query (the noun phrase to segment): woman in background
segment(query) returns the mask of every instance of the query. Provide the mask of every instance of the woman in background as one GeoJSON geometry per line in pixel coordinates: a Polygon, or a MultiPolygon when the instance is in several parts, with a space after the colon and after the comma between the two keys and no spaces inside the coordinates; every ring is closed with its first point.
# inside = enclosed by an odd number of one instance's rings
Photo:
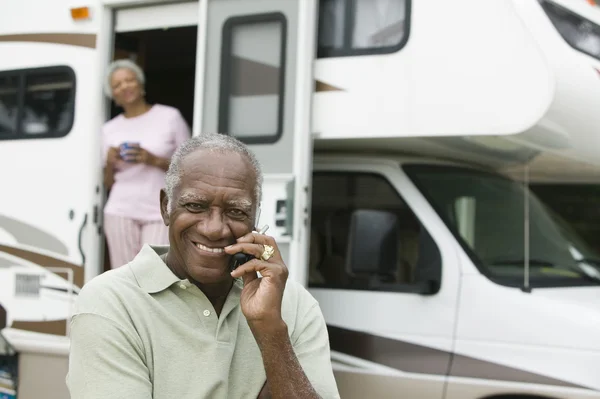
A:
{"type": "Polygon", "coordinates": [[[102,148],[104,171],[104,186],[110,192],[104,211],[104,227],[112,268],[119,267],[131,261],[144,244],[168,245],[168,230],[162,220],[159,207],[159,194],[164,185],[165,175],[169,165],[171,156],[180,144],[190,137],[189,127],[178,110],[169,106],[158,104],[151,105],[146,102],[144,89],[145,79],[143,71],[134,63],[128,60],[117,60],[109,66],[105,81],[105,94],[123,109],[122,113],[105,123],[102,129],[102,148]]]}

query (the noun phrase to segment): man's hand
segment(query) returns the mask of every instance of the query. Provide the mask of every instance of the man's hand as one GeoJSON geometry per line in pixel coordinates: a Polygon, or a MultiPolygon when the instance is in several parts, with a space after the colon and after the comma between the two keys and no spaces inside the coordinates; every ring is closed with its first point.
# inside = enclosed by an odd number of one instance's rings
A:
{"type": "Polygon", "coordinates": [[[319,397],[301,366],[291,343],[288,333],[288,327],[282,317],[282,301],[288,275],[288,271],[275,241],[272,237],[253,232],[238,239],[236,244],[226,247],[225,251],[232,255],[241,252],[252,255],[256,258],[240,266],[230,274],[234,277],[243,277],[244,285],[241,295],[241,308],[261,352],[267,379],[266,384],[259,396],[271,394],[272,399],[291,399],[296,398],[311,399],[319,397]],[[261,257],[269,245],[274,251],[271,257],[264,261],[261,257]],[[261,274],[261,278],[257,277],[257,272],[261,274]]]}
{"type": "Polygon", "coordinates": [[[256,258],[242,265],[230,274],[234,277],[243,277],[244,285],[241,295],[241,309],[253,331],[259,334],[263,329],[268,330],[285,327],[281,314],[281,310],[283,295],[288,275],[288,270],[282,258],[275,241],[272,237],[253,232],[238,239],[236,244],[230,246],[224,249],[227,253],[232,255],[239,252],[243,252],[256,258]],[[266,245],[273,247],[274,251],[273,255],[266,261],[261,258],[266,245]],[[262,278],[258,278],[257,271],[261,274],[262,278]]]}

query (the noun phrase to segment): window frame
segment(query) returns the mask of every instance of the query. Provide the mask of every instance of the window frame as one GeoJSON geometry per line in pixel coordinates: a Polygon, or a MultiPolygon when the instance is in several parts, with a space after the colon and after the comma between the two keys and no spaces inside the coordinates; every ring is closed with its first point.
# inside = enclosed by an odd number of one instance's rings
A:
{"type": "Polygon", "coordinates": [[[4,134],[0,133],[0,141],[39,139],[54,139],[66,137],[73,129],[75,118],[75,113],[77,93],[77,81],[75,71],[69,65],[52,65],[54,66],[6,70],[0,71],[0,77],[9,76],[17,76],[19,81],[17,97],[18,110],[17,111],[17,123],[15,131],[12,133],[4,134]],[[53,130],[49,132],[40,134],[29,134],[22,132],[22,121],[25,103],[27,78],[31,76],[42,75],[45,73],[57,73],[55,72],[66,73],[69,77],[72,87],[69,101],[71,104],[67,126],[64,130],[53,130]]]}
{"type": "Polygon", "coordinates": [[[400,51],[408,42],[411,30],[412,0],[405,0],[405,12],[404,35],[398,44],[392,46],[380,47],[353,48],[351,44],[352,42],[352,33],[356,20],[356,0],[345,0],[346,6],[344,12],[344,21],[349,21],[349,23],[344,23],[343,45],[341,48],[329,49],[325,49],[319,45],[320,31],[319,32],[320,9],[318,13],[317,30],[317,51],[316,58],[321,59],[341,57],[391,54],[400,51]]]}
{"type": "MultiPolygon", "coordinates": [[[[425,239],[431,241],[435,248],[435,257],[436,263],[434,273],[434,277],[439,284],[435,287],[432,287],[432,291],[426,294],[431,296],[439,293],[443,284],[442,280],[443,258],[440,247],[418,215],[402,195],[387,175],[378,171],[370,170],[324,169],[317,169],[312,172],[311,205],[311,220],[315,208],[312,199],[315,195],[314,188],[314,182],[319,175],[324,176],[340,175],[350,179],[348,187],[348,194],[355,192],[355,182],[357,177],[373,177],[381,179],[393,190],[397,197],[412,214],[419,225],[425,239]]],[[[429,281],[426,269],[421,279],[415,277],[414,281],[407,283],[390,283],[380,282],[376,285],[365,287],[334,285],[307,282],[307,288],[312,289],[349,290],[353,291],[384,292],[422,294],[423,290],[423,284],[429,281]]],[[[419,266],[419,257],[418,257],[413,271],[416,271],[419,266]]],[[[345,207],[337,207],[335,211],[346,209],[345,207]]],[[[325,254],[326,250],[324,248],[321,255],[325,254]]],[[[311,227],[314,227],[314,221],[311,222],[311,227]]],[[[354,209],[363,209],[355,207],[354,209]]]]}
{"type": "Polygon", "coordinates": [[[229,131],[229,125],[231,90],[232,83],[230,78],[232,70],[233,48],[233,29],[239,26],[257,24],[271,22],[279,22],[281,25],[281,39],[280,56],[278,105],[277,128],[273,134],[241,137],[233,135],[235,138],[246,144],[274,144],[283,137],[285,106],[285,86],[287,67],[288,23],[285,15],[281,11],[264,13],[227,18],[222,27],[221,58],[220,85],[218,105],[218,131],[223,134],[232,135],[229,131]]]}

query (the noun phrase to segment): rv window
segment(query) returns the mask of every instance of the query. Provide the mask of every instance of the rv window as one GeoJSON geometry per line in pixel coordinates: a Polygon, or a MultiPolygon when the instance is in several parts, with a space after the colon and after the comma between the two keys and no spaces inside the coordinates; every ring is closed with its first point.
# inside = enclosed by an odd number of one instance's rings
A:
{"type": "Polygon", "coordinates": [[[286,20],[284,14],[275,13],[231,18],[224,24],[223,33],[221,87],[219,110],[219,132],[232,135],[247,143],[271,143],[277,141],[282,134],[283,122],[283,104],[285,69],[286,33],[286,20]]]}
{"type": "Polygon", "coordinates": [[[11,139],[63,137],[69,133],[73,122],[74,114],[75,78],[72,69],[65,67],[52,67],[45,68],[4,72],[0,72],[0,139],[11,139]]]}
{"type": "Polygon", "coordinates": [[[11,137],[15,134],[17,123],[18,101],[19,79],[18,75],[8,75],[0,75],[0,137],[5,136],[11,137]]]}
{"type": "Polygon", "coordinates": [[[408,37],[410,0],[321,0],[319,14],[318,53],[319,58],[353,55],[388,53],[398,51],[406,42],[408,37]]]}
{"type": "Polygon", "coordinates": [[[544,10],[555,27],[560,34],[567,43],[574,48],[597,59],[600,59],[600,27],[592,22],[568,10],[549,1],[543,0],[539,0],[544,10]]]}
{"type": "Polygon", "coordinates": [[[311,231],[309,270],[309,286],[341,289],[402,291],[403,287],[409,292],[411,285],[420,281],[422,277],[436,268],[441,272],[441,264],[436,244],[432,241],[415,215],[391,184],[383,176],[369,173],[327,172],[318,172],[313,175],[311,231]],[[351,216],[355,209],[369,209],[389,211],[397,215],[400,221],[400,241],[398,245],[398,262],[393,273],[384,275],[352,276],[346,270],[346,258],[351,216]],[[422,254],[419,249],[428,247],[428,254],[422,254]]]}
{"type": "Polygon", "coordinates": [[[525,187],[520,183],[492,173],[459,167],[443,166],[403,165],[405,171],[426,197],[482,273],[500,284],[511,286],[521,286],[524,280],[526,257],[529,261],[529,280],[532,287],[549,287],[599,284],[587,274],[582,264],[583,260],[597,261],[600,257],[595,251],[582,244],[582,240],[573,233],[569,233],[560,225],[543,204],[533,193],[528,193],[528,219],[527,250],[525,243],[525,187]]]}

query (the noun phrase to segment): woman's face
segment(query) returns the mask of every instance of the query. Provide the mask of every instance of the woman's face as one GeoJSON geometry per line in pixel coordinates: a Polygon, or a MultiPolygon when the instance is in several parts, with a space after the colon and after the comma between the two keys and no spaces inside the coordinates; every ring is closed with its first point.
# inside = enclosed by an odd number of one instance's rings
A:
{"type": "Polygon", "coordinates": [[[124,107],[135,103],[141,100],[143,96],[143,89],[134,72],[127,68],[119,68],[112,73],[111,80],[111,84],[113,99],[117,105],[124,107]]]}

